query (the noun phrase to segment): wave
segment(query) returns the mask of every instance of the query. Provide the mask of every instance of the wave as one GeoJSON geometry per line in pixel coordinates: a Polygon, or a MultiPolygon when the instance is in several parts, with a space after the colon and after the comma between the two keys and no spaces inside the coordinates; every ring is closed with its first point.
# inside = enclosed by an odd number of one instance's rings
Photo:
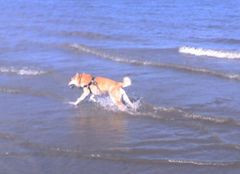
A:
{"type": "Polygon", "coordinates": [[[233,125],[240,126],[240,121],[235,120],[231,118],[227,118],[216,116],[196,114],[197,113],[188,112],[182,109],[173,107],[164,107],[158,106],[160,107],[153,107],[155,115],[156,117],[159,113],[159,116],[162,112],[169,113],[167,117],[171,117],[168,119],[174,119],[172,118],[179,119],[180,118],[184,119],[202,121],[210,123],[221,124],[228,124],[233,125]]]}
{"type": "MultiPolygon", "coordinates": [[[[231,125],[236,126],[240,126],[240,121],[236,120],[232,118],[227,118],[218,116],[210,115],[203,115],[196,113],[190,112],[183,109],[174,107],[170,107],[156,106],[149,104],[143,102],[142,99],[138,99],[133,102],[134,108],[134,109],[129,108],[124,112],[127,114],[134,116],[148,117],[150,118],[162,120],[169,120],[174,121],[178,120],[191,121],[200,121],[204,123],[215,124],[231,125]]],[[[95,104],[105,110],[113,112],[119,112],[118,108],[116,107],[108,96],[104,96],[100,97],[96,97],[96,101],[95,104]]]]}
{"type": "Polygon", "coordinates": [[[161,63],[155,62],[150,61],[138,60],[131,58],[125,58],[120,56],[112,55],[96,49],[82,45],[76,44],[71,44],[70,47],[77,50],[85,53],[92,54],[101,58],[102,58],[117,62],[129,64],[146,66],[150,66],[154,67],[171,69],[181,71],[195,73],[201,74],[205,74],[221,78],[232,80],[236,80],[240,81],[240,74],[228,73],[221,72],[209,70],[210,69],[191,67],[182,65],[170,64],[161,63]]]}
{"type": "Polygon", "coordinates": [[[234,44],[238,44],[236,45],[240,44],[240,39],[225,38],[218,38],[214,39],[210,39],[217,43],[221,43],[234,44]]]}
{"type": "Polygon", "coordinates": [[[95,32],[83,31],[62,31],[58,33],[61,34],[59,35],[70,37],[79,37],[85,39],[92,40],[94,40],[99,41],[97,40],[103,41],[101,40],[108,41],[126,41],[130,42],[141,41],[142,39],[129,35],[113,35],[95,32]]]}
{"type": "Polygon", "coordinates": [[[17,68],[12,66],[10,67],[0,67],[0,73],[10,73],[20,75],[27,75],[31,76],[29,75],[33,76],[45,74],[46,72],[41,70],[31,69],[27,67],[19,68],[17,68]]]}
{"type": "Polygon", "coordinates": [[[88,39],[101,40],[105,40],[114,39],[114,37],[112,37],[112,36],[99,33],[91,32],[76,31],[66,32],[68,31],[64,31],[59,34],[61,34],[67,36],[81,37],[84,38],[88,39]]]}
{"type": "MultiPolygon", "coordinates": [[[[187,159],[161,158],[162,157],[157,158],[141,157],[137,156],[137,152],[133,152],[133,155],[129,154],[129,150],[116,152],[115,150],[102,150],[98,152],[96,151],[82,151],[78,149],[74,149],[55,146],[53,147],[48,145],[38,144],[26,141],[19,142],[20,147],[24,147],[26,149],[30,150],[30,152],[15,152],[9,151],[0,153],[0,157],[26,157],[35,155],[49,157],[53,156],[62,157],[62,156],[70,158],[75,158],[79,159],[79,158],[99,160],[117,161],[126,163],[147,164],[153,164],[176,165],[189,165],[196,166],[229,167],[239,167],[240,161],[208,161],[187,159]]],[[[154,152],[158,150],[150,151],[150,155],[156,153],[154,152]]],[[[146,150],[145,155],[149,154],[146,150]]],[[[131,154],[131,149],[130,152],[131,154]]],[[[142,155],[142,151],[141,152],[142,155]]]]}
{"type": "Polygon", "coordinates": [[[166,120],[177,121],[175,120],[200,121],[205,123],[214,124],[230,125],[235,126],[240,126],[240,121],[236,120],[232,118],[227,118],[218,116],[208,115],[203,115],[191,112],[186,111],[183,109],[172,107],[153,106],[142,103],[138,104],[138,106],[137,111],[127,111],[127,113],[133,116],[140,116],[147,117],[155,119],[166,120]]]}
{"type": "Polygon", "coordinates": [[[0,132],[0,139],[13,141],[14,140],[16,139],[16,136],[5,132],[0,132]]]}
{"type": "Polygon", "coordinates": [[[195,37],[191,37],[191,39],[192,41],[197,43],[201,42],[204,43],[208,43],[223,44],[238,45],[240,44],[240,39],[230,38],[209,38],[195,37]]]}
{"type": "Polygon", "coordinates": [[[228,51],[215,50],[209,49],[197,48],[184,46],[179,48],[179,53],[189,54],[197,56],[205,56],[217,58],[236,59],[240,59],[240,52],[228,51]]]}
{"type": "Polygon", "coordinates": [[[186,160],[167,160],[167,162],[174,164],[181,164],[190,165],[205,166],[227,166],[225,167],[229,166],[227,167],[232,166],[237,166],[239,165],[239,161],[227,162],[216,162],[206,161],[202,161],[186,160]]]}
{"type": "MultiPolygon", "coordinates": [[[[203,166],[234,167],[239,167],[240,161],[209,161],[187,159],[161,158],[159,155],[159,158],[153,157],[155,158],[140,156],[142,157],[138,156],[139,153],[146,155],[156,154],[158,151],[158,149],[146,150],[142,149],[136,150],[129,148],[125,148],[103,149],[100,151],[82,151],[78,149],[74,149],[61,147],[54,147],[46,145],[33,143],[28,141],[22,141],[19,145],[27,149],[31,149],[33,152],[29,153],[29,152],[16,153],[12,152],[5,152],[4,154],[0,154],[0,156],[27,156],[31,155],[52,156],[52,155],[57,156],[63,156],[73,158],[82,158],[100,160],[119,161],[129,163],[129,162],[133,163],[150,164],[156,164],[179,165],[186,165],[203,166]]],[[[180,153],[186,153],[187,149],[183,152],[179,149],[180,153]]],[[[163,149],[161,153],[168,149],[163,149]]],[[[175,154],[177,153],[172,152],[175,154]]]]}
{"type": "Polygon", "coordinates": [[[17,89],[10,88],[4,87],[0,87],[0,93],[5,93],[12,94],[16,94],[21,93],[21,91],[17,89]]]}
{"type": "Polygon", "coordinates": [[[55,94],[57,93],[42,91],[38,90],[34,90],[31,88],[26,86],[21,88],[0,86],[0,93],[3,93],[13,95],[22,95],[27,96],[25,95],[35,97],[46,98],[58,101],[63,101],[64,99],[65,98],[61,95],[55,94]]]}
{"type": "MultiPolygon", "coordinates": [[[[128,163],[147,164],[154,164],[177,165],[185,165],[202,166],[225,167],[239,167],[240,161],[232,160],[227,161],[221,160],[206,160],[184,159],[175,158],[172,156],[171,158],[165,157],[166,155],[162,154],[166,151],[167,154],[172,153],[171,152],[177,156],[181,153],[183,154],[188,152],[189,148],[172,150],[167,148],[167,149],[155,148],[151,149],[141,148],[117,147],[98,150],[80,150],[79,148],[75,149],[76,148],[61,147],[57,145],[55,146],[37,143],[18,137],[3,133],[3,138],[7,140],[15,142],[18,146],[27,150],[20,152],[13,151],[9,151],[1,152],[0,156],[4,157],[8,156],[9,157],[26,157],[36,155],[34,156],[38,156],[53,157],[51,156],[60,157],[77,158],[77,159],[81,158],[88,159],[102,160],[117,161],[128,163]],[[158,156],[155,155],[158,154],[158,156]],[[154,155],[154,157],[151,156],[154,155]]],[[[198,148],[194,148],[196,152],[200,152],[198,148]]],[[[200,150],[205,150],[204,147],[200,150]]]]}
{"type": "MultiPolygon", "coordinates": [[[[68,155],[72,157],[82,158],[86,158],[102,160],[119,161],[128,163],[130,162],[134,163],[149,164],[158,164],[179,165],[184,165],[205,166],[215,166],[222,167],[239,166],[240,162],[238,161],[204,161],[192,160],[174,159],[162,158],[156,159],[152,158],[136,157],[138,156],[132,157],[128,156],[129,154],[129,150],[126,151],[122,153],[116,153],[113,151],[108,151],[108,150],[100,152],[92,152],[94,153],[88,152],[84,152],[76,150],[71,149],[57,148],[50,148],[47,150],[49,150],[56,154],[57,155],[64,155],[64,156],[68,155]]],[[[154,154],[158,150],[154,150],[150,152],[150,153],[154,154]]],[[[145,154],[148,154],[149,152],[146,151],[145,154]]],[[[138,152],[132,152],[136,154],[138,152]]],[[[49,153],[45,153],[46,155],[49,153]]]]}

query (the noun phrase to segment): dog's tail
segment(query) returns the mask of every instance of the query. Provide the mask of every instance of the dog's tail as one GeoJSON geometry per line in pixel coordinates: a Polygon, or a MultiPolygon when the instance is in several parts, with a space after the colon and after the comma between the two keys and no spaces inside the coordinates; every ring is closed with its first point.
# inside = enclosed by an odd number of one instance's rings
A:
{"type": "Polygon", "coordinates": [[[129,77],[125,77],[123,78],[122,87],[124,88],[131,85],[131,83],[132,83],[130,78],[129,77]]]}

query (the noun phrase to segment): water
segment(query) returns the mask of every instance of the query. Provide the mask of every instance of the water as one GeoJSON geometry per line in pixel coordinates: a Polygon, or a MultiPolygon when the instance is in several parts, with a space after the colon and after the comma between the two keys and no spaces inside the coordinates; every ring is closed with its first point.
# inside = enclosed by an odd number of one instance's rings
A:
{"type": "Polygon", "coordinates": [[[171,1],[167,0],[159,1],[86,1],[74,0],[64,1],[56,0],[40,1],[36,0],[26,1],[0,0],[0,7],[0,120],[0,172],[6,174],[23,173],[27,174],[58,173],[122,173],[175,173],[179,174],[194,173],[223,173],[236,174],[240,172],[240,108],[240,67],[240,31],[239,1],[185,1],[181,0],[171,1]],[[105,76],[120,81],[127,75],[132,79],[133,85],[125,90],[137,107],[137,111],[119,112],[107,96],[99,97],[96,103],[86,100],[77,107],[66,104],[80,96],[81,90],[72,90],[67,87],[67,83],[75,72],[86,72],[98,76],[105,76]]]}

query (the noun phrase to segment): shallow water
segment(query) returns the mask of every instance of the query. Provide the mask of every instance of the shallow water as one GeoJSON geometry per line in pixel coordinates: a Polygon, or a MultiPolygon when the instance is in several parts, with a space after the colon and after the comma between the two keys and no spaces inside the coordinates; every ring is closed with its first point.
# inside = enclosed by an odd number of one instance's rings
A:
{"type": "Polygon", "coordinates": [[[0,172],[6,174],[23,173],[27,174],[60,173],[128,173],[221,173],[238,174],[240,170],[240,111],[239,107],[240,101],[240,51],[239,12],[240,4],[235,1],[223,1],[219,3],[206,1],[126,1],[119,2],[91,1],[87,2],[78,0],[64,1],[57,0],[41,1],[26,1],[0,0],[0,112],[0,172]],[[68,101],[74,101],[81,94],[81,90],[68,88],[67,83],[75,72],[86,72],[98,76],[105,76],[120,81],[125,76],[129,76],[133,83],[125,90],[137,107],[137,111],[120,112],[113,105],[107,96],[98,97],[96,103],[86,100],[77,107],[69,106],[68,101]]]}

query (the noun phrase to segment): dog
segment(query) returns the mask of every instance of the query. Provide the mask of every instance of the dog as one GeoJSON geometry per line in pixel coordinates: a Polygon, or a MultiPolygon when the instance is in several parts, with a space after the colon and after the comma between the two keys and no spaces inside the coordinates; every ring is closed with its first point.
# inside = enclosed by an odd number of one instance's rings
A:
{"type": "Polygon", "coordinates": [[[74,102],[69,102],[70,104],[77,105],[82,101],[88,96],[90,95],[90,100],[95,102],[96,101],[94,97],[98,95],[108,94],[115,105],[121,110],[126,110],[127,106],[132,107],[130,108],[134,109],[134,105],[133,104],[130,100],[123,88],[127,87],[131,85],[131,79],[128,77],[124,77],[122,82],[118,82],[114,80],[104,77],[95,77],[89,74],[84,73],[78,74],[80,73],[76,73],[71,79],[68,85],[71,88],[75,87],[82,88],[83,92],[81,96],[74,102]]]}

